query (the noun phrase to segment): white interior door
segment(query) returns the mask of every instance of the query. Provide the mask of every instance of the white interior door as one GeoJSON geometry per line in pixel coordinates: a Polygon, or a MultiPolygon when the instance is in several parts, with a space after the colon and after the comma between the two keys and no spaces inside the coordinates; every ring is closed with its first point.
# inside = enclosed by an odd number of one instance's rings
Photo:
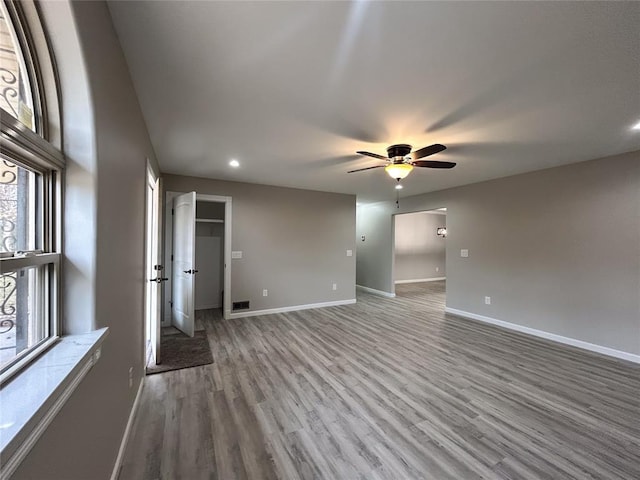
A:
{"type": "Polygon", "coordinates": [[[146,277],[145,330],[146,348],[150,351],[151,359],[144,359],[156,364],[160,364],[160,311],[161,307],[160,300],[160,286],[163,279],[159,256],[159,181],[149,169],[148,174],[146,202],[146,259],[145,263],[146,277]]]}
{"type": "Polygon", "coordinates": [[[173,290],[172,299],[173,303],[172,314],[172,325],[188,335],[194,337],[194,295],[195,264],[195,220],[196,192],[191,192],[175,197],[173,203],[173,259],[172,280],[173,290]]]}

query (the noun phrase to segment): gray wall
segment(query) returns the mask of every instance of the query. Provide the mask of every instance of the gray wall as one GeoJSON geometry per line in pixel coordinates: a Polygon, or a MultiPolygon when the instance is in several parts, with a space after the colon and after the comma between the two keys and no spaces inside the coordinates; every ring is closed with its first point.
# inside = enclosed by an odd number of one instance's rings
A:
{"type": "Polygon", "coordinates": [[[447,306],[469,312],[635,354],[640,352],[640,151],[626,154],[401,199],[399,212],[389,203],[358,208],[358,236],[364,231],[369,235],[365,243],[358,242],[358,283],[373,288],[393,292],[391,269],[393,257],[391,214],[447,207],[447,306]],[[374,248],[361,248],[370,237],[377,243],[374,248]],[[460,258],[462,248],[469,249],[469,258],[460,258]],[[492,305],[484,305],[484,296],[492,296],[492,305]]]}
{"type": "Polygon", "coordinates": [[[146,156],[154,163],[153,152],[126,65],[105,4],[101,2],[43,2],[41,6],[52,41],[62,83],[63,144],[69,162],[65,182],[63,317],[63,330],[78,333],[108,325],[110,333],[103,345],[101,359],[89,372],[14,475],[15,479],[102,479],[110,477],[143,370],[143,281],[146,156]],[[133,387],[128,382],[130,366],[134,369],[133,387]]]}
{"type": "Polygon", "coordinates": [[[404,281],[440,278],[445,276],[445,263],[446,239],[437,235],[437,227],[446,227],[446,215],[439,212],[429,211],[395,215],[394,270],[394,282],[404,281]]]}
{"type": "Polygon", "coordinates": [[[250,300],[251,311],[292,306],[355,299],[355,196],[338,194],[172,175],[165,175],[164,180],[165,191],[183,192],[196,191],[197,193],[232,197],[232,251],[243,251],[243,258],[231,260],[231,289],[232,301],[250,300]],[[268,297],[262,297],[262,289],[268,289],[268,297]],[[348,249],[353,250],[353,257],[345,256],[348,249]],[[332,290],[332,283],[337,283],[337,291],[332,290]]]}
{"type": "MultiPolygon", "coordinates": [[[[206,223],[196,222],[195,259],[198,272],[195,279],[195,287],[194,304],[196,310],[222,307],[221,293],[224,287],[224,224],[216,223],[206,223]]],[[[219,218],[225,217],[223,211],[219,218]]]]}
{"type": "Polygon", "coordinates": [[[225,204],[221,202],[216,202],[196,201],[196,218],[213,219],[224,219],[225,211],[225,204]]]}

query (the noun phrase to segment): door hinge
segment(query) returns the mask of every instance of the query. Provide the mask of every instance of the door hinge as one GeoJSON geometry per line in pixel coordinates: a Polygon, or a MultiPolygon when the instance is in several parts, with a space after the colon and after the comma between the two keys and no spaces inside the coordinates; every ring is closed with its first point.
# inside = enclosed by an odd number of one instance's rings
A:
{"type": "Polygon", "coordinates": [[[174,215],[174,210],[172,207],[171,214],[174,215]]]}
{"type": "Polygon", "coordinates": [[[174,261],[174,257],[172,253],[171,257],[171,261],[174,261]]]}
{"type": "Polygon", "coordinates": [[[173,301],[169,301],[170,306],[172,309],[173,305],[173,301]]]}

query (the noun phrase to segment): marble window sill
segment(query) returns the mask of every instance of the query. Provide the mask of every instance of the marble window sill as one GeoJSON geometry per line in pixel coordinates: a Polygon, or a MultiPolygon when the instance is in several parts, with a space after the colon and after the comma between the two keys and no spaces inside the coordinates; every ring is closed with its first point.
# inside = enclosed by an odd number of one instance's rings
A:
{"type": "Polygon", "coordinates": [[[108,332],[108,327],[88,333],[61,337],[59,341],[35,360],[0,389],[0,453],[1,463],[0,478],[9,477],[41,435],[86,374],[99,358],[101,345],[108,332]]]}

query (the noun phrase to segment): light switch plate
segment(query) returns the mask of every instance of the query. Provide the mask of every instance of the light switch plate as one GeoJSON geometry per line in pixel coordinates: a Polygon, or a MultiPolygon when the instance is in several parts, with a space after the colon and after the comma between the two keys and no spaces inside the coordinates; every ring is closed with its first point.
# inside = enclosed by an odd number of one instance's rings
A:
{"type": "Polygon", "coordinates": [[[469,250],[467,249],[461,249],[460,252],[460,256],[464,258],[468,257],[469,255],[469,250]]]}
{"type": "Polygon", "coordinates": [[[243,252],[241,251],[232,251],[231,256],[232,259],[239,259],[243,258],[243,252]]]}
{"type": "Polygon", "coordinates": [[[349,249],[350,250],[346,250],[346,256],[348,257],[352,257],[353,255],[353,251],[349,249]]]}

